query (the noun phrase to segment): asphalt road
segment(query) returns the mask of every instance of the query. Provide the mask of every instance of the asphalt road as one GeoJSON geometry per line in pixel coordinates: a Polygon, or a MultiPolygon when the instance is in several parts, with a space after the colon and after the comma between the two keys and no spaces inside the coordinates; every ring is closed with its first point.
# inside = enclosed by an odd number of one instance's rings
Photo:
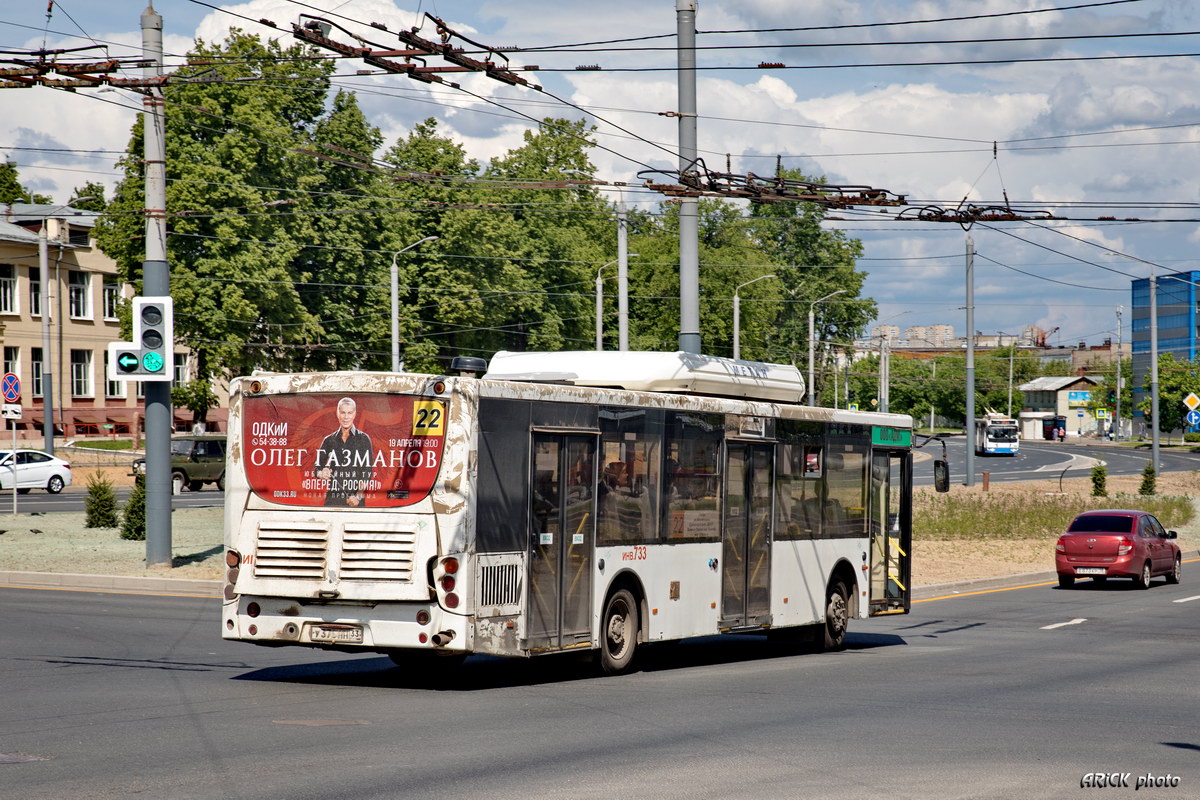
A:
{"type": "MultiPolygon", "coordinates": [[[[86,495],[86,487],[72,486],[57,495],[38,490],[17,497],[17,514],[64,512],[83,512],[86,495]]],[[[177,508],[216,507],[224,506],[224,492],[212,487],[206,487],[198,492],[185,491],[178,495],[172,496],[172,507],[177,508]]],[[[0,491],[0,513],[12,513],[13,501],[11,490],[0,491]]],[[[115,490],[119,503],[123,504],[131,492],[130,488],[122,487],[115,490]]]]}
{"type": "MultiPolygon", "coordinates": [[[[1098,460],[1104,462],[1110,476],[1140,474],[1150,459],[1149,449],[1105,445],[1022,441],[1017,456],[975,456],[974,463],[976,483],[981,482],[983,471],[989,472],[991,481],[1025,481],[1033,479],[1087,477],[1098,460]]],[[[952,483],[964,483],[966,475],[966,436],[950,436],[945,439],[952,483]]],[[[1160,449],[1160,465],[1163,472],[1187,471],[1200,469],[1200,453],[1160,449]]],[[[932,486],[932,460],[919,461],[914,467],[914,484],[932,486]]],[[[918,450],[935,458],[941,458],[941,447],[935,440],[918,450]]],[[[914,436],[914,444],[921,444],[923,436],[914,436]]]]}
{"type": "Polygon", "coordinates": [[[1064,590],[1048,585],[922,601],[910,615],[854,623],[845,653],[807,655],[753,636],[715,637],[646,650],[641,672],[603,679],[573,656],[514,661],[473,657],[458,676],[429,680],[408,676],[384,658],[224,643],[218,638],[219,602],[191,598],[0,589],[0,681],[0,796],[7,798],[355,798],[756,798],[1058,798],[1076,795],[1087,772],[1129,773],[1130,789],[1139,776],[1178,777],[1179,784],[1137,796],[1200,797],[1200,689],[1195,680],[1200,651],[1200,582],[1189,581],[1188,565],[1183,584],[1136,591],[1126,581],[1064,590]]]}

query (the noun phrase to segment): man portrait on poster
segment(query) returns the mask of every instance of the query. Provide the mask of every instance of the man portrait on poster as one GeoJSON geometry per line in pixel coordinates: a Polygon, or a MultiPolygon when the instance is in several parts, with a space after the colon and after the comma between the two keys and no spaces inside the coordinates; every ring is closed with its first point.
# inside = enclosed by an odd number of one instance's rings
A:
{"type": "Polygon", "coordinates": [[[329,481],[324,503],[328,506],[342,506],[357,507],[363,504],[365,493],[373,474],[372,462],[373,454],[370,437],[356,427],[357,404],[351,397],[343,397],[335,406],[339,428],[325,438],[317,452],[315,464],[317,477],[329,481]]]}

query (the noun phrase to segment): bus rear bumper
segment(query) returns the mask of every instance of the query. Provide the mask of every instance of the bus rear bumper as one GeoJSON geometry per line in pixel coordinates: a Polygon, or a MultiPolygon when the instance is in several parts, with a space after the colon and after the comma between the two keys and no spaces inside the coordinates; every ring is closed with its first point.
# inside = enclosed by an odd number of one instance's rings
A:
{"type": "Polygon", "coordinates": [[[466,616],[448,613],[434,602],[398,602],[373,605],[308,603],[295,599],[259,597],[244,595],[224,605],[221,636],[225,639],[269,646],[302,646],[350,652],[391,651],[401,649],[454,652],[471,652],[471,627],[466,616]]]}

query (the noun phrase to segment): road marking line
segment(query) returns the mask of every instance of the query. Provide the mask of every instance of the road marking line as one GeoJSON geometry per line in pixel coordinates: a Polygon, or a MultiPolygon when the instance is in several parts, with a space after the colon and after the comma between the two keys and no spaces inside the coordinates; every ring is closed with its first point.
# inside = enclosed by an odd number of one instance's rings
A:
{"type": "Polygon", "coordinates": [[[1079,624],[1088,621],[1084,618],[1077,618],[1067,622],[1058,623],[1042,627],[1041,630],[1050,630],[1071,625],[1079,624]]]}
{"type": "Polygon", "coordinates": [[[1175,603],[1183,603],[1195,600],[1200,600],[1200,595],[1179,599],[1172,601],[1175,603]]]}

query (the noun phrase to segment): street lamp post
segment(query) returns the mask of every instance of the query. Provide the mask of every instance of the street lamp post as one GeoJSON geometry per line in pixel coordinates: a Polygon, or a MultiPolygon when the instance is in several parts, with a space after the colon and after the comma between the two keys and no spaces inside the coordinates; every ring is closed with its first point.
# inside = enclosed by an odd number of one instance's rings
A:
{"type": "Polygon", "coordinates": [[[733,302],[733,358],[736,360],[740,358],[740,289],[758,281],[770,278],[776,278],[776,274],[768,274],[759,276],[749,281],[742,283],[735,287],[733,302]]]}
{"type": "Polygon", "coordinates": [[[399,312],[398,289],[398,275],[397,256],[422,244],[440,238],[434,234],[423,238],[393,253],[390,271],[391,307],[391,367],[393,372],[401,372],[401,366],[399,346],[399,327],[398,318],[399,312]]]}
{"type": "MultiPolygon", "coordinates": [[[[50,307],[51,284],[48,262],[48,241],[47,226],[51,217],[60,210],[70,207],[72,202],[97,199],[93,196],[75,198],[66,204],[53,207],[44,217],[38,233],[39,269],[41,287],[40,291],[42,347],[42,379],[44,452],[54,454],[54,413],[55,409],[53,383],[53,362],[51,356],[51,334],[50,307]]],[[[60,229],[59,237],[61,253],[62,234],[60,229]]]]}
{"type": "Polygon", "coordinates": [[[808,350],[808,385],[807,389],[808,405],[813,408],[816,404],[814,360],[815,348],[815,305],[847,291],[846,289],[836,291],[810,302],[808,316],[808,331],[809,335],[808,350]]]}
{"type": "MultiPolygon", "coordinates": [[[[622,262],[622,257],[604,264],[597,270],[595,282],[595,348],[598,352],[603,350],[603,282],[602,271],[608,267],[622,262]]],[[[618,311],[620,336],[619,349],[624,350],[628,348],[627,335],[627,299],[624,285],[619,285],[619,307],[618,311]]],[[[639,254],[635,253],[625,253],[626,258],[631,256],[636,258],[639,254]]]]}

